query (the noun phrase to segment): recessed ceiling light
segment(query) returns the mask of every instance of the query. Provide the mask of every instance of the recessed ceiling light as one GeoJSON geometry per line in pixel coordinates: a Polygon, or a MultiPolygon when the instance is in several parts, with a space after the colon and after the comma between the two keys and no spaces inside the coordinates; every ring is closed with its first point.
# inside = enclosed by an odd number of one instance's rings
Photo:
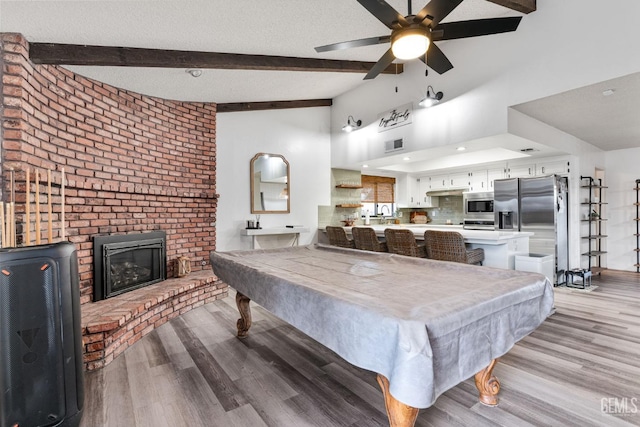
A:
{"type": "Polygon", "coordinates": [[[615,93],[615,89],[607,89],[602,92],[603,97],[604,96],[609,96],[615,93]]]}
{"type": "Polygon", "coordinates": [[[462,146],[458,147],[455,149],[458,151],[465,151],[466,149],[466,147],[462,146]]]}
{"type": "Polygon", "coordinates": [[[367,168],[370,166],[367,164],[362,165],[363,168],[367,168]]]}
{"type": "Polygon", "coordinates": [[[403,160],[405,161],[409,161],[410,159],[410,157],[404,157],[403,160]]]}
{"type": "Polygon", "coordinates": [[[187,69],[186,72],[195,78],[200,77],[203,73],[204,72],[200,69],[187,69]]]}

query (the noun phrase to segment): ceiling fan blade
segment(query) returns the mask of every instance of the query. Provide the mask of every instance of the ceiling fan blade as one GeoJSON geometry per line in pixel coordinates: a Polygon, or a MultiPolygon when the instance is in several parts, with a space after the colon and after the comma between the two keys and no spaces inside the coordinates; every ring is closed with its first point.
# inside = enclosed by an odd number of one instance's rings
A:
{"type": "Polygon", "coordinates": [[[454,67],[445,55],[440,48],[433,43],[431,43],[428,50],[426,54],[426,61],[424,56],[421,58],[423,62],[439,74],[443,74],[454,67]]]}
{"type": "Polygon", "coordinates": [[[432,0],[421,10],[414,16],[414,22],[421,23],[426,19],[430,20],[424,24],[428,24],[432,29],[436,26],[458,6],[464,0],[432,0]]]}
{"type": "Polygon", "coordinates": [[[339,50],[356,47],[366,46],[379,44],[386,43],[390,42],[391,38],[389,34],[385,36],[381,36],[348,41],[321,46],[315,48],[316,52],[323,52],[339,50]]]}
{"type": "Polygon", "coordinates": [[[445,23],[439,25],[432,30],[432,41],[448,40],[464,38],[487,35],[516,31],[522,17],[507,17],[505,18],[495,18],[474,20],[445,23]]]}
{"type": "Polygon", "coordinates": [[[395,58],[391,49],[389,49],[370,70],[364,78],[366,80],[373,79],[390,65],[391,65],[395,58]]]}
{"type": "Polygon", "coordinates": [[[359,3],[390,29],[398,28],[400,26],[405,26],[409,25],[404,16],[399,13],[384,0],[358,0],[359,3]]]}

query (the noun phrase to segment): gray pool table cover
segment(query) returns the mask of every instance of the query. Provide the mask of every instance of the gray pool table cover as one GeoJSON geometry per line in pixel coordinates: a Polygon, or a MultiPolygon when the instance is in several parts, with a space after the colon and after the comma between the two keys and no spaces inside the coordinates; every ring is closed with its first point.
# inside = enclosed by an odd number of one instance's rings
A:
{"type": "Polygon", "coordinates": [[[376,253],[318,245],[277,249],[223,252],[211,252],[210,259],[214,273],[234,289],[335,352],[353,365],[384,375],[389,379],[391,395],[404,404],[417,408],[431,407],[439,395],[482,370],[494,359],[506,354],[515,343],[536,329],[550,313],[553,305],[553,289],[548,280],[540,274],[407,257],[385,253],[376,253]]]}

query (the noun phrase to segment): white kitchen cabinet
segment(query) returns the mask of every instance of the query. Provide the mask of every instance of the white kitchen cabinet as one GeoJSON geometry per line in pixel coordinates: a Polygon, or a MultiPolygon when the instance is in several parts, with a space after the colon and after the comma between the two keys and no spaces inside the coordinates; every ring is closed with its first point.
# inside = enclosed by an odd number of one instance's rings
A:
{"type": "Polygon", "coordinates": [[[536,164],[536,175],[540,176],[543,175],[549,175],[554,174],[561,175],[565,175],[569,173],[569,160],[554,160],[556,161],[541,162],[536,164]]]}
{"type": "Polygon", "coordinates": [[[431,197],[426,195],[427,191],[432,191],[430,188],[430,184],[429,177],[423,177],[420,179],[419,186],[420,197],[419,200],[419,207],[438,207],[439,203],[439,199],[436,197],[431,197]]]}
{"type": "Polygon", "coordinates": [[[417,207],[426,208],[438,207],[439,205],[439,199],[438,197],[434,197],[426,196],[426,194],[424,194],[421,199],[420,204],[421,205],[417,207]]]}
{"type": "Polygon", "coordinates": [[[488,169],[476,170],[470,172],[469,181],[469,192],[483,192],[487,191],[490,192],[494,191],[494,181],[497,179],[504,179],[506,176],[506,167],[496,167],[488,169]]]}
{"type": "Polygon", "coordinates": [[[458,172],[456,173],[433,175],[429,177],[429,191],[433,191],[444,190],[452,188],[468,188],[469,184],[469,176],[468,172],[458,172]]]}
{"type": "Polygon", "coordinates": [[[507,168],[506,178],[513,178],[530,177],[535,176],[536,170],[536,163],[529,163],[527,164],[521,164],[513,165],[509,164],[507,168]]]}
{"type": "Polygon", "coordinates": [[[487,171],[488,191],[494,191],[494,181],[497,179],[504,179],[506,170],[504,169],[506,168],[500,168],[488,169],[487,171]]]}
{"type": "Polygon", "coordinates": [[[430,191],[430,182],[429,177],[422,177],[420,178],[410,178],[409,194],[407,203],[409,208],[416,208],[438,207],[438,199],[432,197],[426,196],[426,192],[430,191]]]}
{"type": "Polygon", "coordinates": [[[483,192],[488,191],[488,171],[485,169],[481,170],[476,170],[469,172],[469,192],[483,192]]]}
{"type": "Polygon", "coordinates": [[[468,189],[469,185],[469,172],[460,172],[454,173],[449,174],[449,188],[459,188],[468,189]]]}
{"type": "Polygon", "coordinates": [[[553,159],[549,160],[543,159],[538,159],[535,163],[509,164],[506,171],[506,178],[541,176],[554,174],[563,175],[567,175],[569,172],[569,161],[566,159],[553,159]]]}
{"type": "Polygon", "coordinates": [[[420,178],[409,178],[408,199],[407,203],[409,207],[420,207],[420,203],[419,203],[421,199],[420,194],[420,187],[419,187],[421,180],[420,178]]]}
{"type": "Polygon", "coordinates": [[[442,174],[440,175],[433,175],[429,177],[429,191],[433,191],[442,190],[449,188],[448,182],[449,182],[449,174],[442,174]]]}

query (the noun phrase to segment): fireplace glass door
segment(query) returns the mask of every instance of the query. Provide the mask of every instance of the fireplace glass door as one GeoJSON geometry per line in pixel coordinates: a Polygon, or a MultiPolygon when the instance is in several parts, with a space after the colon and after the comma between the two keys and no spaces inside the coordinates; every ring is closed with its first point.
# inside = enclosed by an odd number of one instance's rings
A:
{"type": "Polygon", "coordinates": [[[149,236],[154,233],[99,237],[94,237],[94,253],[95,273],[94,300],[110,298],[120,294],[165,280],[166,276],[166,263],[165,236],[149,236]]]}

